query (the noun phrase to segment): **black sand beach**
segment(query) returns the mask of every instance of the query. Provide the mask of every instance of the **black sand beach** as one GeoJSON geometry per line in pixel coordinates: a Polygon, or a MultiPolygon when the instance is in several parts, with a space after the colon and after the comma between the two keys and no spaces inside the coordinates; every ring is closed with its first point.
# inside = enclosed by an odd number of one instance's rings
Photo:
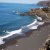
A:
{"type": "Polygon", "coordinates": [[[7,41],[9,42],[4,45],[0,46],[0,50],[37,50],[42,47],[43,47],[43,45],[45,41],[50,33],[50,24],[47,24],[46,26],[46,24],[43,26],[36,30],[30,31],[32,32],[27,33],[27,36],[21,37],[17,37],[14,39],[10,41],[7,41]]]}

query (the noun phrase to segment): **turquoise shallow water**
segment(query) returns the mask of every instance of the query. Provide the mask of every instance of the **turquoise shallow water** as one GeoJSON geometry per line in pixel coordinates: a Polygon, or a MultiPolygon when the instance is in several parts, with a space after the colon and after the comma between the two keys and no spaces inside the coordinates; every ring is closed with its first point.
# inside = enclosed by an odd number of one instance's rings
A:
{"type": "Polygon", "coordinates": [[[7,3],[0,3],[0,36],[6,35],[6,33],[4,33],[5,30],[8,31],[6,30],[11,31],[16,30],[31,23],[32,21],[33,23],[33,20],[37,17],[33,16],[34,17],[28,16],[21,16],[18,14],[15,13],[18,12],[25,12],[30,11],[31,8],[39,8],[40,6],[32,4],[19,4],[7,3]]]}

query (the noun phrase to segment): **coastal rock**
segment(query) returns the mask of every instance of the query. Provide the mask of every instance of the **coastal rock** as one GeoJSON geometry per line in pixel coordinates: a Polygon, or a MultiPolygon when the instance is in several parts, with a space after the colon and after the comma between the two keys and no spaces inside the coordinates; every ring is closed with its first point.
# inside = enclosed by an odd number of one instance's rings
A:
{"type": "Polygon", "coordinates": [[[50,1],[41,1],[37,3],[37,5],[48,6],[50,6],[50,1]]]}
{"type": "Polygon", "coordinates": [[[40,17],[44,18],[42,19],[46,18],[46,13],[43,11],[43,7],[42,9],[40,8],[36,9],[31,9],[31,12],[34,13],[40,17]]]}
{"type": "Polygon", "coordinates": [[[46,12],[45,10],[49,11],[46,9],[48,8],[41,8],[43,9],[39,8],[35,8],[37,9],[31,9],[30,12],[25,12],[19,15],[26,16],[31,16],[36,15],[43,18],[43,19],[47,18],[45,11],[46,12]]]}
{"type": "Polygon", "coordinates": [[[32,9],[28,12],[21,13],[20,15],[25,16],[32,16],[36,15],[43,18],[44,19],[49,18],[50,20],[50,9],[49,11],[50,8],[49,7],[45,8],[43,8],[39,7],[41,8],[32,9]]]}
{"type": "Polygon", "coordinates": [[[44,44],[44,47],[43,48],[39,48],[39,50],[50,50],[50,34],[49,36],[46,40],[44,44]]]}

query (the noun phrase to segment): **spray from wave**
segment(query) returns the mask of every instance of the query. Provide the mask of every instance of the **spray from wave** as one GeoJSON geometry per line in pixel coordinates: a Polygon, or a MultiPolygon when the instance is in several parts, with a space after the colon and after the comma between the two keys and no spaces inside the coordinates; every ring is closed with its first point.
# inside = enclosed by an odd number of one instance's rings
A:
{"type": "Polygon", "coordinates": [[[30,30],[37,29],[39,25],[43,25],[45,23],[43,22],[39,22],[42,21],[42,18],[37,16],[36,14],[37,18],[38,19],[34,19],[34,21],[30,24],[23,27],[17,30],[11,31],[12,32],[7,31],[4,33],[8,33],[8,35],[0,37],[0,45],[4,44],[6,42],[4,41],[3,40],[12,36],[13,35],[19,35],[26,34],[23,32],[28,32],[30,30]],[[38,22],[38,20],[39,20],[39,21],[38,22]]]}

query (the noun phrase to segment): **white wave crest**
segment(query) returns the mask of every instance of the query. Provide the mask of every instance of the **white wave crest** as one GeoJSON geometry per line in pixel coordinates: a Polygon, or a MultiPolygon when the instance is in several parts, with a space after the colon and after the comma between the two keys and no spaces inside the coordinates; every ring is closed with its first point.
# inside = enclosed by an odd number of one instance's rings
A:
{"type": "Polygon", "coordinates": [[[34,16],[36,16],[38,20],[42,21],[42,18],[36,15],[34,16]]]}
{"type": "Polygon", "coordinates": [[[0,37],[0,45],[4,44],[6,42],[2,40],[4,39],[3,38],[0,37]]]}
{"type": "Polygon", "coordinates": [[[3,39],[8,38],[15,34],[18,35],[16,34],[20,35],[24,33],[26,31],[28,31],[32,29],[37,29],[39,25],[43,25],[45,23],[43,22],[39,22],[37,19],[38,19],[41,20],[43,19],[37,17],[37,18],[36,20],[35,18],[34,22],[26,26],[25,26],[22,28],[18,30],[10,31],[12,32],[6,31],[7,32],[3,31],[6,33],[8,33],[8,35],[1,37],[0,38],[0,45],[5,43],[3,40],[3,39]]]}

